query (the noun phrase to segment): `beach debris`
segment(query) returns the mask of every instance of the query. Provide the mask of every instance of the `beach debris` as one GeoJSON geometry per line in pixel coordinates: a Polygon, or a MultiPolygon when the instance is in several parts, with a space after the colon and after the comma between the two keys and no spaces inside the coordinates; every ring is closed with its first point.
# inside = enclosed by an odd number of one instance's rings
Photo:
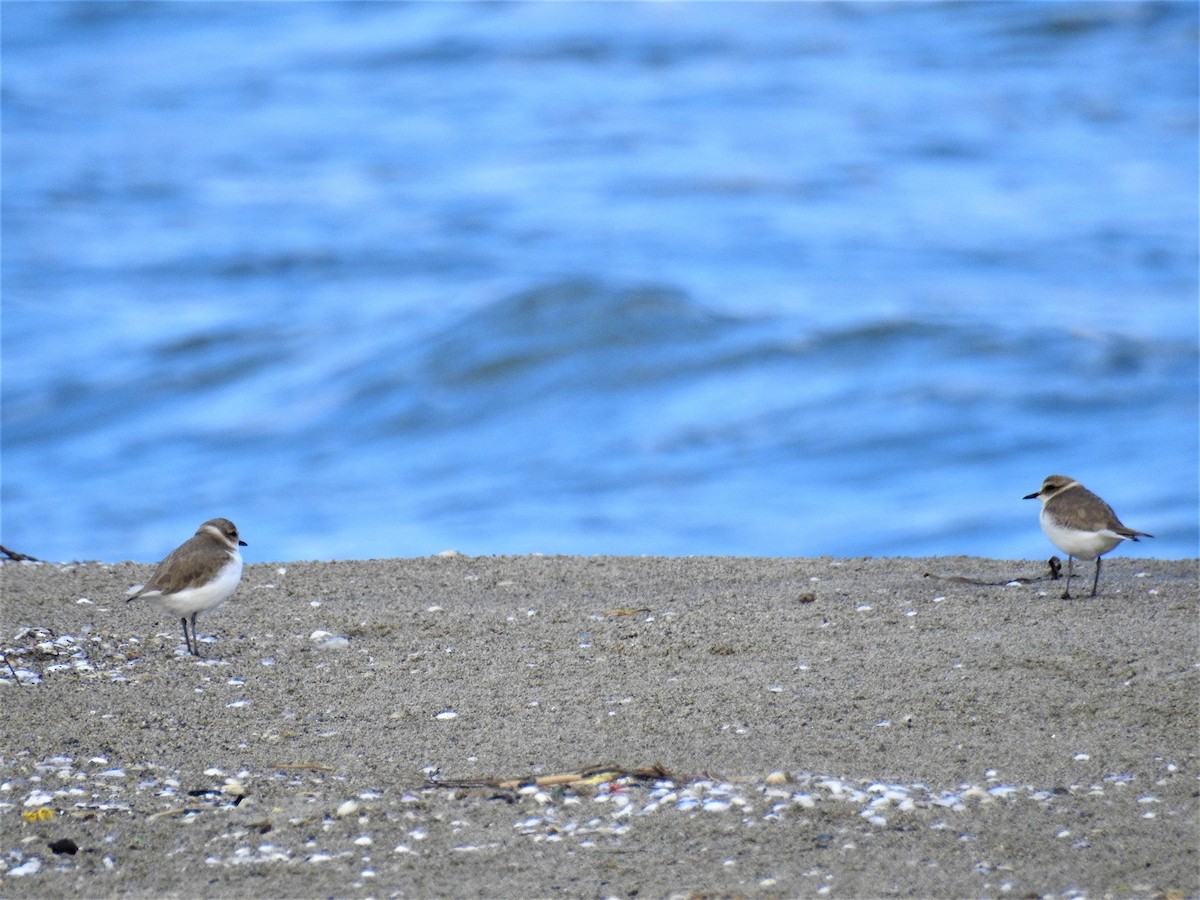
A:
{"type": "Polygon", "coordinates": [[[41,870],[42,863],[40,858],[34,857],[27,860],[18,866],[8,870],[7,875],[11,877],[22,877],[36,874],[41,870]]]}
{"type": "Polygon", "coordinates": [[[31,793],[24,802],[24,806],[31,807],[35,807],[44,806],[54,801],[53,795],[45,791],[38,790],[31,793]]]}
{"type": "Polygon", "coordinates": [[[327,765],[316,763],[271,763],[270,768],[275,770],[286,771],[290,770],[328,772],[334,772],[334,768],[327,765]]]}
{"type": "Polygon", "coordinates": [[[963,784],[956,789],[935,791],[922,784],[907,784],[882,781],[851,781],[831,776],[774,771],[763,778],[723,778],[712,773],[680,775],[660,765],[631,768],[601,763],[570,772],[520,777],[443,778],[437,771],[427,772],[426,789],[495,790],[493,799],[530,800],[548,809],[540,816],[529,817],[515,824],[524,833],[532,833],[543,827],[557,827],[554,807],[576,805],[589,796],[592,802],[614,806],[609,818],[625,821],[629,817],[651,814],[667,804],[682,812],[718,813],[733,810],[760,814],[766,821],[786,816],[790,810],[812,810],[824,802],[850,803],[868,825],[886,827],[888,810],[907,812],[942,809],[961,812],[973,805],[1016,800],[1025,795],[1045,804],[1054,794],[1000,783],[996,777],[989,777],[989,787],[963,784]]]}
{"type": "Polygon", "coordinates": [[[968,576],[955,574],[939,574],[928,572],[923,573],[923,577],[955,584],[962,584],[978,586],[999,587],[1018,585],[1028,585],[1051,580],[1058,580],[1061,569],[1061,561],[1056,557],[1050,557],[1048,574],[1037,576],[1020,576],[996,580],[986,580],[968,576]]]}
{"type": "Polygon", "coordinates": [[[76,842],[69,838],[61,838],[48,843],[49,849],[54,853],[60,855],[74,855],[78,852],[79,848],[76,842]]]}
{"type": "Polygon", "coordinates": [[[0,544],[0,553],[9,560],[21,562],[41,562],[38,558],[29,555],[14,551],[0,544]]]}
{"type": "Polygon", "coordinates": [[[321,650],[342,650],[350,648],[349,638],[341,635],[336,635],[323,629],[319,629],[312,632],[309,639],[321,650]]]}
{"type": "Polygon", "coordinates": [[[244,784],[237,780],[232,778],[227,778],[222,788],[222,793],[233,798],[232,804],[236,806],[247,796],[248,791],[244,784]]]}
{"type": "Polygon", "coordinates": [[[86,679],[105,678],[112,682],[126,682],[131,680],[131,671],[141,654],[137,640],[121,640],[84,625],[81,635],[57,634],[54,629],[46,626],[24,626],[5,639],[9,642],[0,650],[6,664],[0,671],[0,684],[40,685],[48,678],[71,674],[86,679]]]}
{"type": "Polygon", "coordinates": [[[464,779],[444,779],[436,772],[427,775],[426,786],[437,788],[477,788],[488,787],[503,790],[517,790],[525,786],[546,787],[564,787],[589,788],[624,778],[641,781],[680,780],[659,764],[648,767],[629,769],[609,764],[597,764],[572,772],[522,778],[484,776],[464,779]]]}
{"type": "MultiPolygon", "coordinates": [[[[852,842],[883,830],[954,829],[965,842],[976,838],[969,830],[973,811],[990,805],[1033,804],[1052,810],[1060,801],[1108,803],[1123,793],[1139,819],[1164,821],[1177,814],[1160,788],[1131,788],[1137,779],[1132,773],[1115,771],[1093,781],[1050,787],[1007,783],[1000,768],[986,768],[975,781],[940,787],[885,779],[851,779],[825,774],[776,770],[764,775],[722,776],[709,772],[679,773],[663,765],[625,766],[609,762],[546,774],[446,778],[432,765],[422,768],[424,784],[361,786],[347,797],[343,778],[324,778],[330,767],[313,763],[276,763],[260,773],[209,768],[203,773],[214,780],[211,787],[187,791],[185,774],[152,763],[122,760],[111,754],[74,758],[65,754],[21,761],[0,786],[27,813],[44,810],[53,821],[128,820],[131,813],[146,811],[138,820],[152,823],[173,819],[185,825],[202,816],[229,815],[257,778],[267,778],[294,792],[269,813],[230,817],[224,831],[204,840],[205,865],[226,867],[360,858],[401,837],[393,853],[421,855],[423,843],[439,853],[448,837],[453,852],[477,851],[500,846],[471,831],[462,803],[504,801],[514,834],[533,842],[565,842],[592,848],[637,832],[648,816],[700,817],[727,816],[748,826],[803,822],[814,830],[816,847],[852,842]],[[128,777],[104,777],[117,767],[128,777]]],[[[0,873],[41,877],[79,864],[81,847],[59,833],[34,836],[26,828],[25,846],[38,842],[54,856],[37,858],[21,847],[0,848],[0,873]]],[[[1066,837],[1082,849],[1087,841],[1076,832],[1066,837]]],[[[1169,761],[1163,767],[1169,776],[1180,768],[1169,761]]]]}

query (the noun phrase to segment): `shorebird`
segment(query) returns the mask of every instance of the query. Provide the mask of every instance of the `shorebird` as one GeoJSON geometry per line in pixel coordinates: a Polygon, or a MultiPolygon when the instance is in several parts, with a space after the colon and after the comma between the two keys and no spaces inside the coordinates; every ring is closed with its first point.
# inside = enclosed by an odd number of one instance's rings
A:
{"type": "Polygon", "coordinates": [[[1072,478],[1061,475],[1050,475],[1045,478],[1039,490],[1024,497],[1041,501],[1040,523],[1047,537],[1063,552],[1068,554],[1068,576],[1063,598],[1068,600],[1074,557],[1083,560],[1095,559],[1095,573],[1091,595],[1096,596],[1101,566],[1101,557],[1124,540],[1138,541],[1138,537],[1154,537],[1147,533],[1134,530],[1124,525],[1105,501],[1072,478]]]}
{"type": "Polygon", "coordinates": [[[187,649],[192,655],[199,656],[196,629],[196,614],[217,607],[232,595],[240,582],[243,566],[239,547],[247,545],[240,539],[236,525],[224,518],[213,518],[200,525],[193,537],[178,547],[160,562],[150,580],[127,600],[143,598],[154,599],[171,612],[180,616],[187,649]],[[191,636],[188,630],[189,617],[191,622],[191,636]]]}

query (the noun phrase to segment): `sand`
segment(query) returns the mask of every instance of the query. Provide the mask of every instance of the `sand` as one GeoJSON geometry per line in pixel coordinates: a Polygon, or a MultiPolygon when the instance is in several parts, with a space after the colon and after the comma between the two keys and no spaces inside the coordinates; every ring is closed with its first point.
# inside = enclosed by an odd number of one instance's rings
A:
{"type": "Polygon", "coordinates": [[[0,638],[6,661],[0,794],[0,895],[8,897],[115,896],[302,897],[1035,896],[1200,897],[1198,561],[1107,559],[1098,597],[1086,597],[1091,577],[1066,601],[1041,562],[975,559],[453,557],[249,565],[232,601],[199,619],[204,660],[185,655],[178,621],[148,602],[125,603],[125,592],[150,576],[150,565],[5,563],[0,638]],[[594,767],[636,774],[538,787],[531,780],[594,767]]]}

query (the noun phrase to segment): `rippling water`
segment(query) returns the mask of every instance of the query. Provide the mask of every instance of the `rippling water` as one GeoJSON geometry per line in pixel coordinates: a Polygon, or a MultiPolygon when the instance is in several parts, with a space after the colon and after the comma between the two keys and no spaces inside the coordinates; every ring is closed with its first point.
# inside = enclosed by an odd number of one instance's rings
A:
{"type": "Polygon", "coordinates": [[[249,544],[248,560],[421,555],[452,547],[470,553],[1050,555],[1027,494],[1051,471],[1071,473],[1110,500],[1127,524],[1158,536],[1123,553],[1197,555],[1197,7],[1193,4],[214,4],[7,4],[3,24],[3,543],[44,558],[156,559],[213,514],[234,518],[249,544]]]}

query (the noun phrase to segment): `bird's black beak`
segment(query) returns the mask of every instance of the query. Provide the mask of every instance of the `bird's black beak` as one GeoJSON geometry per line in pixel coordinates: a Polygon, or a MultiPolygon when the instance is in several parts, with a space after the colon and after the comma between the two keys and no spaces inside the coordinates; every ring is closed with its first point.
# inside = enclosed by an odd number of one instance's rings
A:
{"type": "Polygon", "coordinates": [[[1035,499],[1040,495],[1040,491],[1027,495],[1021,499],[1035,499]]]}
{"type": "Polygon", "coordinates": [[[239,539],[238,544],[241,546],[248,546],[246,542],[239,539]]]}

